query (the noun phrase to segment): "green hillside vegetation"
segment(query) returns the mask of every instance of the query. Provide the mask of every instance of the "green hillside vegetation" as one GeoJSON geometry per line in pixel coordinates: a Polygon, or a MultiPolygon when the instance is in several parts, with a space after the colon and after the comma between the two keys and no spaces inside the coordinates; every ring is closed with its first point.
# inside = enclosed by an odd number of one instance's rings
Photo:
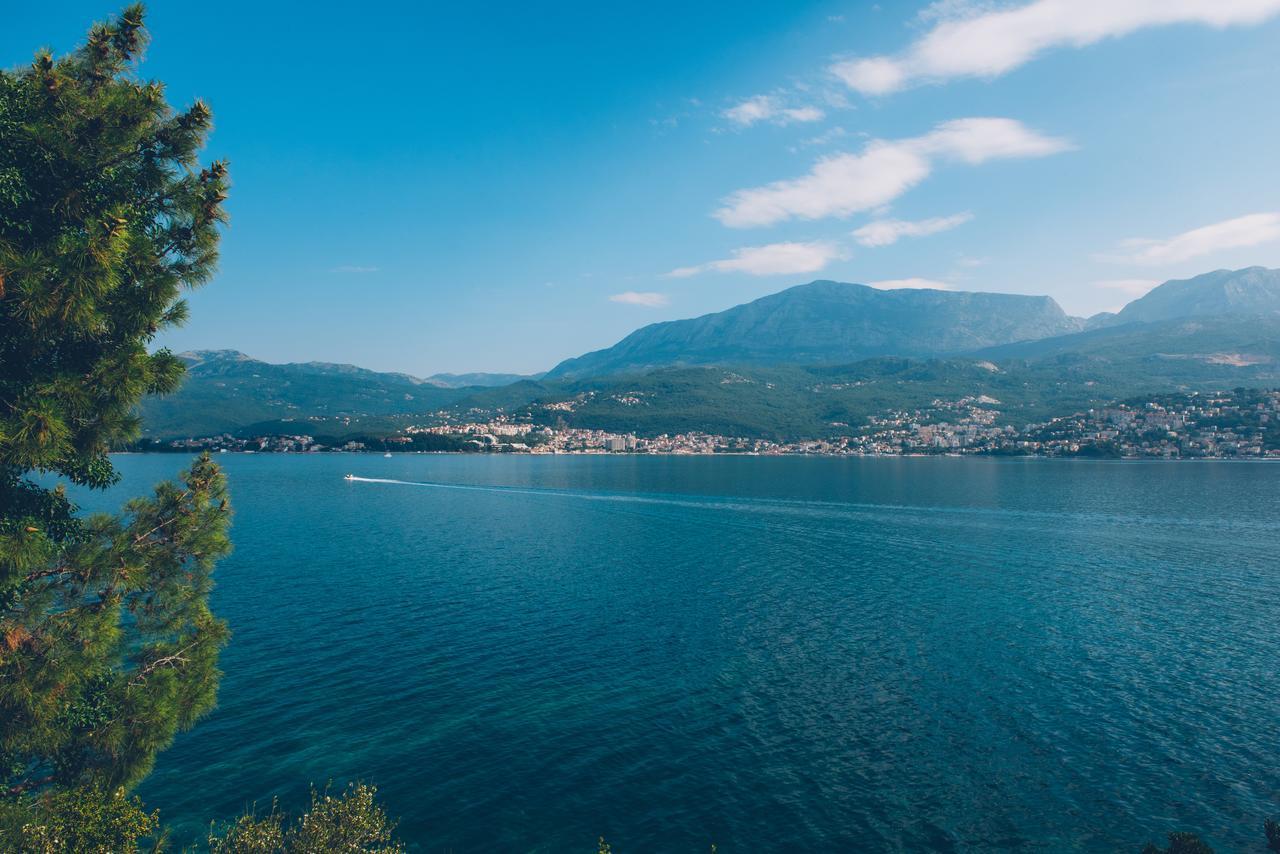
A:
{"type": "Polygon", "coordinates": [[[148,436],[205,435],[237,431],[251,424],[317,417],[381,416],[429,412],[459,400],[475,389],[442,387],[402,374],[376,372],[348,365],[313,363],[275,365],[253,359],[231,350],[182,354],[188,372],[178,392],[167,396],[150,398],[143,404],[142,415],[148,436]]]}
{"type": "Polygon", "coordinates": [[[1005,422],[1018,426],[1115,399],[1167,392],[1274,386],[1280,379],[1280,318],[1191,321],[1112,328],[987,351],[980,357],[926,360],[875,358],[841,366],[721,367],[666,368],[632,376],[570,382],[528,382],[469,396],[453,410],[506,411],[531,422],[650,435],[690,431],[790,439],[847,433],[863,425],[870,414],[924,407],[934,400],[984,395],[996,399],[1005,422]],[[571,412],[547,405],[571,402],[571,412]]]}
{"type": "Polygon", "coordinates": [[[1123,358],[1066,353],[1035,360],[1009,360],[998,363],[974,359],[929,360],[873,359],[837,367],[727,368],[670,368],[612,381],[543,387],[544,395],[515,410],[521,419],[551,425],[562,419],[568,426],[648,435],[690,431],[781,439],[822,437],[856,432],[872,414],[921,408],[938,399],[950,400],[985,395],[996,400],[1002,423],[1020,426],[1108,401],[1151,393],[1274,385],[1280,378],[1277,362],[1280,337],[1271,343],[1271,361],[1245,366],[1187,356],[1123,358]],[[573,411],[547,408],[546,403],[572,401],[573,411]]]}
{"type": "MultiPolygon", "coordinates": [[[[1172,320],[1107,327],[1074,334],[978,350],[973,355],[995,361],[1022,360],[1033,361],[1072,354],[1117,362],[1176,361],[1181,369],[1195,374],[1201,367],[1235,363],[1239,367],[1265,371],[1274,368],[1280,354],[1280,315],[1261,315],[1246,317],[1221,316],[1172,320]]],[[[1157,376],[1168,375],[1168,367],[1153,367],[1149,369],[1157,376]]]]}
{"type": "Polygon", "coordinates": [[[856,431],[873,414],[924,407],[934,400],[984,395],[999,400],[1002,422],[1019,426],[1115,399],[1171,392],[1274,386],[1280,382],[1280,317],[1185,320],[1117,326],[985,350],[970,356],[945,359],[872,358],[840,366],[721,366],[663,368],[633,375],[570,380],[526,380],[496,388],[441,389],[403,376],[335,366],[271,365],[237,356],[207,359],[191,367],[183,390],[166,398],[148,401],[143,410],[150,436],[160,438],[228,433],[241,436],[295,434],[341,438],[394,435],[410,425],[439,422],[442,410],[453,421],[482,420],[501,414],[526,422],[652,435],[693,431],[781,439],[823,437],[856,431]]]}

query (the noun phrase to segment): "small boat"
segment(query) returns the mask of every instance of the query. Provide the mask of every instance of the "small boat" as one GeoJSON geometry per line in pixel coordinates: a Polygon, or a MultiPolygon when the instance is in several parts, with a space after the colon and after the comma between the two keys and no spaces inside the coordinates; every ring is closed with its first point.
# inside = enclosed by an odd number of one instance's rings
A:
{"type": "Polygon", "coordinates": [[[349,473],[344,476],[344,480],[351,481],[355,480],[355,478],[354,474],[349,473]]]}
{"type": "Polygon", "coordinates": [[[391,458],[392,456],[391,452],[387,452],[383,454],[384,458],[391,458]]]}

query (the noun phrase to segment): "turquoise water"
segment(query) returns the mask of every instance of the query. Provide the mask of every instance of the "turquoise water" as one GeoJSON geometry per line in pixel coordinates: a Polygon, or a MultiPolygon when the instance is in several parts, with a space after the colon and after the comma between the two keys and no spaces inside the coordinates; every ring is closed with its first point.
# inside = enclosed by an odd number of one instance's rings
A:
{"type": "MultiPolygon", "coordinates": [[[[232,626],[219,709],[165,753],[140,793],[184,836],[279,793],[289,806],[303,802],[308,782],[371,780],[420,851],[590,851],[603,833],[620,853],[722,851],[1134,851],[1173,828],[1199,829],[1223,852],[1259,848],[1262,817],[1280,813],[1280,466],[1263,464],[784,458],[223,456],[236,504],[235,554],[220,566],[213,606],[232,626]],[[407,483],[343,481],[344,472],[407,483]]],[[[179,456],[118,456],[124,481],[105,504],[179,470],[179,456]]]]}

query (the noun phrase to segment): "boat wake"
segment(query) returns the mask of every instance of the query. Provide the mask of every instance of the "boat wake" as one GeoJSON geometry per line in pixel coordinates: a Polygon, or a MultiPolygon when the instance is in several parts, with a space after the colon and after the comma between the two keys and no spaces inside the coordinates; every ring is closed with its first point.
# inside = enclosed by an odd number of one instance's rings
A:
{"type": "Polygon", "coordinates": [[[1116,522],[1160,528],[1232,528],[1280,530],[1280,522],[1236,519],[1227,521],[1221,519],[1201,520],[1145,514],[1119,516],[1091,511],[1051,512],[1005,507],[918,505],[795,499],[772,497],[732,498],[723,496],[614,493],[540,487],[491,485],[433,481],[414,481],[346,475],[346,481],[435,489],[572,499],[617,504],[670,506],[694,509],[725,510],[769,515],[844,518],[883,515],[898,523],[913,515],[927,516],[933,520],[950,517],[954,524],[975,525],[996,517],[1019,517],[1030,523],[1056,524],[1066,516],[1085,523],[1090,520],[1116,522]]]}
{"type": "MultiPolygon", "coordinates": [[[[647,503],[671,503],[668,499],[656,498],[634,495],[606,494],[548,488],[468,484],[432,481],[412,481],[384,478],[371,478],[349,475],[345,479],[349,481],[442,489],[496,493],[577,498],[586,500],[642,502],[647,503]]],[[[687,502],[692,504],[701,502],[687,502]]]]}

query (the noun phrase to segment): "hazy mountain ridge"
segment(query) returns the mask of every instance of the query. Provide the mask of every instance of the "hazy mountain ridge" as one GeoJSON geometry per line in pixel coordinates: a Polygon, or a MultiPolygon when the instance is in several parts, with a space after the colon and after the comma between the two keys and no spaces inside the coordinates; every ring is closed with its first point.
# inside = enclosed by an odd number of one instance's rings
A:
{"type": "Polygon", "coordinates": [[[322,376],[344,376],[386,381],[401,381],[411,386],[431,384],[430,381],[400,372],[378,372],[350,364],[315,361],[292,363],[270,363],[258,360],[235,349],[189,351],[177,354],[188,366],[189,371],[198,368],[208,371],[224,372],[229,369],[242,368],[271,371],[286,370],[298,373],[322,376]]]}
{"type": "Polygon", "coordinates": [[[695,318],[652,324],[637,330],[612,347],[563,361],[546,374],[551,379],[643,372],[658,367],[715,364],[838,364],[879,356],[929,357],[955,354],[994,345],[1059,335],[1084,329],[1085,321],[1068,316],[1051,297],[933,290],[880,290],[864,285],[817,280],[719,312],[695,318]]]}
{"type": "Polygon", "coordinates": [[[1271,364],[1276,362],[1280,345],[1280,314],[1269,316],[1216,316],[1201,318],[1181,318],[1152,322],[1139,322],[1101,327],[1074,334],[1006,345],[976,351],[972,355],[997,361],[1014,359],[1035,360],[1064,355],[1070,353],[1098,358],[1125,359],[1199,359],[1208,363],[1271,364]]]}
{"type": "Polygon", "coordinates": [[[506,385],[526,379],[540,379],[544,374],[524,375],[520,374],[475,372],[465,373],[438,373],[423,378],[400,372],[379,372],[346,363],[315,361],[295,363],[267,363],[233,349],[187,351],[176,355],[190,366],[219,362],[249,362],[281,368],[288,368],[303,372],[325,375],[335,374],[372,378],[398,378],[414,385],[429,385],[444,388],[489,387],[506,385]]]}
{"type": "Polygon", "coordinates": [[[1280,270],[1253,267],[1240,270],[1218,270],[1189,279],[1165,282],[1115,314],[1102,313],[1087,319],[1068,316],[1051,297],[933,290],[879,290],[861,285],[823,281],[797,286],[721,312],[642,327],[611,347],[563,361],[546,375],[550,379],[637,373],[661,367],[702,365],[839,364],[885,355],[919,358],[942,357],[1103,329],[1184,318],[1243,317],[1280,313],[1280,270]]]}
{"type": "Polygon", "coordinates": [[[1280,271],[1256,266],[1239,270],[1217,270],[1188,279],[1168,281],[1125,306],[1113,319],[1112,323],[1153,322],[1192,317],[1234,316],[1239,317],[1280,313],[1280,271]]]}
{"type": "Polygon", "coordinates": [[[453,373],[438,373],[427,377],[425,381],[449,388],[486,387],[499,387],[526,380],[540,380],[546,373],[525,374],[472,372],[459,374],[453,373]]]}
{"type": "Polygon", "coordinates": [[[172,395],[148,398],[142,408],[145,431],[150,435],[177,435],[195,432],[215,433],[237,429],[257,422],[314,416],[339,416],[357,414],[384,415],[428,412],[447,405],[466,394],[466,390],[445,388],[402,373],[382,373],[344,364],[319,362],[276,364],[260,361],[234,350],[204,350],[178,354],[189,366],[182,387],[172,395]]]}

